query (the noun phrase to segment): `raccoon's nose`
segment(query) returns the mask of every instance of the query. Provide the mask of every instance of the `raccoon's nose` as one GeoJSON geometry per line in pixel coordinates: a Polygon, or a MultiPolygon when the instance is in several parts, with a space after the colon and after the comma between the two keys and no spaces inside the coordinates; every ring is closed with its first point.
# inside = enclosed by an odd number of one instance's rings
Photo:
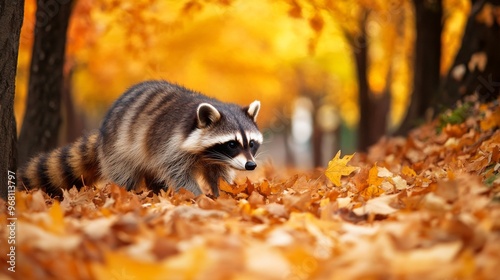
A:
{"type": "Polygon", "coordinates": [[[256,168],[257,164],[255,162],[251,161],[247,161],[245,165],[245,169],[248,170],[254,170],[256,168]]]}

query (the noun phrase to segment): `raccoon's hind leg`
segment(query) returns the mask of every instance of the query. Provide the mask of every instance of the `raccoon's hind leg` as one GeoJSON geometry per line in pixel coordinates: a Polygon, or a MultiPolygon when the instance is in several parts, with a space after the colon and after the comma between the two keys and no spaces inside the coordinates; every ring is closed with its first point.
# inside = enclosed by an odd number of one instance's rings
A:
{"type": "Polygon", "coordinates": [[[182,188],[186,189],[186,190],[190,191],[196,196],[202,195],[203,193],[195,178],[192,174],[188,173],[184,173],[176,176],[171,177],[173,178],[169,181],[169,187],[174,187],[176,192],[177,192],[182,188]]]}
{"type": "Polygon", "coordinates": [[[135,176],[133,177],[129,177],[126,182],[125,186],[127,191],[135,190],[139,184],[141,176],[135,176]]]}
{"type": "Polygon", "coordinates": [[[167,188],[167,185],[163,182],[160,180],[159,180],[154,176],[150,174],[146,174],[144,177],[146,186],[149,190],[150,189],[156,194],[160,193],[160,190],[164,189],[166,192],[167,188]]]}

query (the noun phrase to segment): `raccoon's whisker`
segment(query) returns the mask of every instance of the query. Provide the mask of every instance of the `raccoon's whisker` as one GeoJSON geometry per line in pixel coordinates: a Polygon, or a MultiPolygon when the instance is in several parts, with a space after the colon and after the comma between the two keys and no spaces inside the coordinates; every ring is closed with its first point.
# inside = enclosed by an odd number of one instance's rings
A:
{"type": "Polygon", "coordinates": [[[208,159],[209,159],[217,161],[217,160],[221,161],[225,161],[229,158],[231,158],[227,155],[219,152],[211,151],[213,152],[208,153],[208,159]]]}
{"type": "Polygon", "coordinates": [[[254,156],[256,160],[259,160],[264,157],[264,158],[270,153],[266,150],[262,151],[257,152],[255,156],[254,156]]]}

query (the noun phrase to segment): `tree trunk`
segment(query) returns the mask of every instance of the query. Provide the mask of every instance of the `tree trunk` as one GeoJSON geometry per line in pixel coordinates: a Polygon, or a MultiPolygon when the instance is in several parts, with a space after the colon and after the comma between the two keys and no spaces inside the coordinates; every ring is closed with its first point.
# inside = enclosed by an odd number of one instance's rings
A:
{"type": "Polygon", "coordinates": [[[312,114],[312,129],[313,129],[311,137],[311,142],[313,155],[313,167],[319,167],[323,166],[323,159],[322,161],[324,151],[323,150],[323,141],[324,133],[323,129],[318,120],[318,113],[322,103],[324,103],[322,96],[318,93],[311,96],[311,100],[313,105],[312,114]]]}
{"type": "Polygon", "coordinates": [[[447,106],[451,106],[462,96],[477,92],[483,100],[488,100],[496,98],[500,93],[500,20],[494,16],[494,9],[500,9],[500,0],[480,0],[476,1],[472,1],[472,8],[465,29],[460,49],[451,68],[443,86],[443,90],[440,101],[447,106]]]}
{"type": "Polygon", "coordinates": [[[37,153],[56,148],[61,120],[61,98],[63,86],[63,71],[67,28],[72,8],[73,0],[37,0],[35,32],[30,72],[26,110],[19,139],[19,163],[24,164],[29,158],[37,153]]]}
{"type": "Polygon", "coordinates": [[[438,99],[438,95],[440,80],[441,43],[442,23],[442,0],[431,1],[429,0],[414,0],[416,27],[416,33],[414,67],[414,85],[409,107],[407,110],[406,116],[396,134],[403,135],[408,133],[418,122],[423,120],[428,109],[432,107],[438,99]]]}
{"type": "Polygon", "coordinates": [[[12,190],[9,185],[15,187],[16,179],[7,177],[12,174],[16,172],[16,126],[13,107],[14,103],[15,87],[15,80],[17,65],[19,44],[20,32],[23,20],[24,4],[24,0],[10,0],[0,2],[0,88],[0,179],[0,198],[7,200],[8,191],[12,190]]]}
{"type": "Polygon", "coordinates": [[[368,47],[365,29],[367,15],[364,15],[360,23],[361,31],[356,41],[352,43],[354,54],[356,68],[356,72],[358,84],[358,98],[360,117],[358,127],[358,150],[366,152],[370,144],[370,119],[371,115],[370,110],[370,99],[368,79],[367,75],[368,63],[367,51],[368,47]]]}
{"type": "Polygon", "coordinates": [[[64,74],[64,82],[62,94],[62,105],[61,103],[62,119],[61,128],[58,142],[61,146],[66,145],[75,141],[82,136],[82,132],[85,128],[84,117],[83,115],[75,106],[72,93],[72,78],[73,68],[72,68],[64,74]]]}
{"type": "Polygon", "coordinates": [[[385,94],[381,97],[374,97],[370,92],[367,73],[368,69],[368,41],[366,35],[366,24],[369,11],[365,11],[362,15],[359,23],[361,31],[355,40],[351,39],[351,45],[353,49],[359,93],[358,98],[360,117],[358,127],[358,151],[366,152],[370,146],[377,142],[379,138],[385,134],[386,130],[387,110],[390,98],[385,94]]]}

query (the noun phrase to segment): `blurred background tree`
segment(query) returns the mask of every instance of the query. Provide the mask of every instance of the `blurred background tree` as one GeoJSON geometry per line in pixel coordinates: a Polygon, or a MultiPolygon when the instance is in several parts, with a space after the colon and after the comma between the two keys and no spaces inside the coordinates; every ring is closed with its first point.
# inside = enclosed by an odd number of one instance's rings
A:
{"type": "Polygon", "coordinates": [[[415,16],[415,37],[414,52],[413,81],[413,89],[406,115],[397,132],[404,135],[420,121],[424,118],[427,111],[438,99],[438,91],[441,77],[440,72],[442,47],[441,43],[443,18],[443,0],[426,1],[422,0],[413,0],[415,16]]]}
{"type": "Polygon", "coordinates": [[[37,0],[34,36],[29,74],[28,93],[23,124],[20,131],[18,146],[19,163],[23,163],[38,152],[51,150],[57,147],[61,120],[61,103],[63,92],[63,84],[64,78],[63,71],[65,59],[66,41],[67,30],[73,4],[72,0],[57,2],[53,0],[37,0]]]}
{"type": "MultiPolygon", "coordinates": [[[[61,95],[63,120],[58,139],[61,145],[84,131],[97,127],[110,103],[132,84],[147,79],[165,79],[228,101],[245,104],[259,98],[263,104],[259,122],[265,133],[267,142],[262,151],[277,164],[287,164],[302,167],[322,166],[341,148],[344,152],[365,151],[382,136],[395,132],[402,123],[400,132],[406,132],[423,119],[429,107],[435,107],[436,96],[445,92],[440,84],[454,62],[471,5],[469,0],[373,0],[334,1],[330,0],[284,0],[280,1],[204,0],[168,1],[152,0],[75,0],[68,31],[61,95]]],[[[27,0],[21,42],[17,80],[19,86],[16,93],[16,113],[19,127],[26,104],[28,72],[33,42],[36,4],[34,0],[27,0]]],[[[484,4],[471,13],[481,11],[494,36],[498,26],[497,5],[492,2],[485,12],[484,4]]],[[[477,18],[471,14],[469,21],[477,18]]]]}
{"type": "Polygon", "coordinates": [[[442,86],[439,97],[440,104],[448,106],[461,96],[470,94],[477,92],[482,99],[486,100],[490,100],[498,97],[500,89],[500,0],[471,0],[472,7],[470,12],[462,39],[460,48],[457,54],[442,86]]]}
{"type": "Polygon", "coordinates": [[[16,155],[17,151],[16,126],[14,113],[15,78],[16,74],[21,27],[23,22],[23,11],[24,1],[20,0],[17,1],[13,0],[0,3],[0,88],[0,127],[1,131],[0,136],[0,172],[3,174],[0,177],[0,198],[7,201],[9,181],[15,184],[15,180],[9,180],[8,175],[12,172],[16,173],[17,161],[16,155]]]}

